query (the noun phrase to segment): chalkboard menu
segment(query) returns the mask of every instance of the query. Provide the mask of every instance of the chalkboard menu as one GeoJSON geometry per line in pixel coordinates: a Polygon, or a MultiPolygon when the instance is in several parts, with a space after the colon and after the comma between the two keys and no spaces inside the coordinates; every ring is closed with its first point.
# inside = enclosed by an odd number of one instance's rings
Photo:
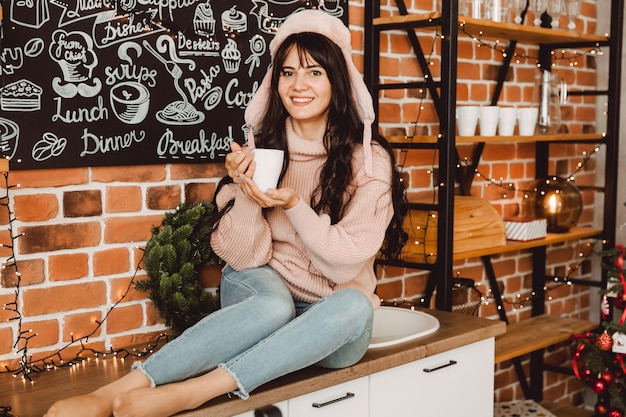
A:
{"type": "Polygon", "coordinates": [[[259,84],[270,62],[268,47],[275,31],[289,14],[304,9],[316,8],[340,18],[347,24],[348,18],[347,0],[62,0],[11,0],[4,2],[3,38],[0,43],[2,80],[0,95],[0,156],[11,158],[11,169],[22,169],[174,163],[207,162],[223,158],[232,140],[242,143],[245,137],[243,112],[259,84]]]}

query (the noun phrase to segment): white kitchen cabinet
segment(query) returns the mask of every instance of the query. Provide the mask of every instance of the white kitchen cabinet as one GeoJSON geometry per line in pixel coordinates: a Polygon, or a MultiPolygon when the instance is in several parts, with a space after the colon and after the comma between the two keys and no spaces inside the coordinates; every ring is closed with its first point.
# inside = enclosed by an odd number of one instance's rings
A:
{"type": "Polygon", "coordinates": [[[493,417],[494,356],[494,339],[490,338],[413,362],[370,375],[370,417],[413,417],[417,416],[438,417],[458,416],[477,417],[493,417]]]}
{"type": "MultiPolygon", "coordinates": [[[[281,411],[283,417],[442,417],[458,416],[477,417],[493,417],[494,361],[494,337],[480,341],[350,381],[290,399],[276,405],[281,411]]],[[[234,417],[255,417],[254,410],[234,417]]]]}
{"type": "Polygon", "coordinates": [[[367,376],[294,398],[289,400],[289,415],[297,417],[366,417],[369,413],[369,379],[367,376]]]}
{"type": "MultiPolygon", "coordinates": [[[[369,413],[369,378],[367,376],[354,380],[350,381],[300,396],[289,399],[290,400],[273,405],[279,409],[283,417],[287,417],[291,416],[300,417],[367,417],[369,413]]],[[[233,417],[255,417],[255,411],[250,411],[233,417]]]]}

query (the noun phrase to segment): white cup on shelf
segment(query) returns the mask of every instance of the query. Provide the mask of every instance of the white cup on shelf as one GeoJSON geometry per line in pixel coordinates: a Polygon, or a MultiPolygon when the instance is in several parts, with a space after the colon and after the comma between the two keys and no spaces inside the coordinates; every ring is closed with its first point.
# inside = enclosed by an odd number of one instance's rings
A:
{"type": "Polygon", "coordinates": [[[518,127],[520,136],[530,136],[534,135],[535,131],[535,127],[537,122],[538,116],[538,107],[521,107],[517,109],[518,127]]]}
{"type": "Polygon", "coordinates": [[[459,136],[474,136],[476,131],[476,127],[478,122],[479,116],[480,106],[466,105],[468,106],[460,106],[456,107],[456,114],[458,133],[459,136]]]}
{"type": "Polygon", "coordinates": [[[497,130],[499,119],[499,106],[481,106],[479,113],[479,118],[480,136],[495,136],[497,130]]]}
{"type": "Polygon", "coordinates": [[[514,107],[500,107],[498,126],[498,135],[503,136],[512,136],[517,122],[517,109],[514,107]]]}

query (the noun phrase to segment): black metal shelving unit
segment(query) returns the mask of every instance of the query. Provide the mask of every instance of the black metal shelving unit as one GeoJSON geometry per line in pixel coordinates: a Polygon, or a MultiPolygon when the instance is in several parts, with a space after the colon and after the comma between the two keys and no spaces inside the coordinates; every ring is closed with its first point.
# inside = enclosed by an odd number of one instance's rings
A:
{"type": "MultiPolygon", "coordinates": [[[[458,27],[457,23],[458,11],[456,2],[443,2],[443,10],[440,16],[431,19],[393,22],[387,24],[373,25],[373,20],[380,17],[380,0],[365,1],[365,81],[369,88],[374,100],[374,109],[378,108],[379,92],[388,89],[427,88],[431,94],[440,122],[440,134],[438,140],[430,144],[415,144],[411,146],[438,151],[438,181],[439,185],[437,193],[437,225],[438,233],[436,262],[430,263],[400,263],[413,268],[431,271],[430,288],[435,284],[437,288],[435,304],[438,309],[450,311],[452,307],[452,270],[453,260],[452,245],[454,225],[453,220],[455,187],[456,147],[455,143],[456,135],[455,107],[448,104],[456,102],[456,74],[458,27]],[[424,79],[412,84],[379,84],[379,63],[377,58],[380,53],[378,41],[381,31],[404,28],[416,54],[416,58],[425,75],[424,79]],[[441,78],[438,82],[432,77],[427,60],[420,46],[414,28],[439,26],[442,34],[441,49],[441,78]],[[437,277],[436,284],[433,277],[437,277]]],[[[404,0],[397,0],[396,4],[402,16],[409,16],[404,0]]],[[[416,203],[412,208],[423,207],[416,203]]]]}
{"type": "MultiPolygon", "coordinates": [[[[457,76],[457,53],[460,22],[482,32],[485,37],[492,35],[509,40],[508,50],[498,74],[491,104],[497,104],[518,42],[539,45],[540,57],[549,57],[552,51],[564,48],[606,48],[609,53],[608,86],[607,90],[572,91],[572,95],[607,96],[607,118],[606,135],[591,137],[584,135],[569,135],[546,138],[536,138],[536,178],[547,178],[551,144],[599,143],[606,148],[606,162],[604,184],[594,188],[604,194],[603,223],[596,236],[603,239],[606,248],[616,245],[616,227],[617,181],[621,80],[621,60],[624,4],[622,0],[611,0],[611,22],[608,37],[596,35],[581,35],[565,31],[554,31],[550,29],[480,21],[459,16],[457,1],[443,1],[441,13],[410,15],[403,0],[394,0],[399,14],[393,17],[380,17],[380,0],[365,1],[365,80],[373,96],[375,109],[378,109],[380,93],[385,90],[425,88],[429,91],[440,122],[440,136],[434,140],[415,142],[406,141],[392,144],[398,149],[431,149],[438,152],[438,202],[434,205],[411,204],[411,208],[437,211],[438,232],[436,260],[432,263],[404,261],[377,261],[383,265],[388,264],[430,272],[427,297],[436,289],[435,308],[450,311],[452,307],[453,246],[455,182],[459,184],[460,195],[468,195],[471,188],[474,169],[479,165],[486,142],[484,138],[457,138],[455,119],[457,76]],[[416,57],[424,78],[406,83],[380,83],[380,33],[389,30],[405,30],[416,57]],[[425,55],[420,46],[416,29],[427,31],[437,27],[441,34],[441,76],[439,80],[433,78],[425,55]],[[458,162],[456,144],[458,139],[477,144],[467,170],[456,169],[458,162]]],[[[540,245],[531,248],[533,277],[532,288],[535,294],[532,303],[532,316],[545,314],[544,296],[547,277],[545,272],[547,245],[540,245]]],[[[543,349],[531,353],[530,380],[529,385],[519,360],[514,362],[525,396],[538,401],[542,400],[543,380],[543,349]]],[[[481,257],[490,284],[494,290],[498,288],[490,254],[481,257]]],[[[599,281],[580,280],[574,283],[605,288],[606,274],[599,281]]],[[[500,294],[495,293],[501,320],[508,322],[500,294]]],[[[512,137],[512,141],[533,139],[512,137]]]]}

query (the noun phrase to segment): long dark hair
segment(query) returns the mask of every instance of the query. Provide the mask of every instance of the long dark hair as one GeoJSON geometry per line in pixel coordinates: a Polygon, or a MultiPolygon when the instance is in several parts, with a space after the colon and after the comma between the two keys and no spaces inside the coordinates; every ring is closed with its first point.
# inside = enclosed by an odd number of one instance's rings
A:
{"type": "MultiPolygon", "coordinates": [[[[362,146],[364,125],[360,120],[352,95],[352,90],[346,61],[340,48],[328,38],[320,34],[309,32],[291,34],[277,49],[273,59],[270,95],[259,132],[255,132],[255,145],[260,148],[274,148],[286,150],[281,179],[289,166],[289,151],[285,129],[285,120],[289,116],[278,93],[278,81],[281,75],[282,65],[291,49],[295,47],[302,65],[308,64],[307,60],[314,60],[330,74],[329,80],[332,88],[332,93],[326,130],[323,141],[327,154],[327,159],[321,170],[317,187],[313,192],[309,203],[317,214],[325,213],[330,216],[332,225],[338,223],[346,212],[353,195],[353,154],[355,149],[362,146]]],[[[392,175],[392,195],[394,214],[386,232],[385,242],[380,251],[385,258],[397,258],[408,237],[402,226],[407,207],[405,189],[401,181],[400,175],[395,166],[393,150],[385,139],[375,135],[374,140],[380,144],[390,156],[392,175]]]]}

